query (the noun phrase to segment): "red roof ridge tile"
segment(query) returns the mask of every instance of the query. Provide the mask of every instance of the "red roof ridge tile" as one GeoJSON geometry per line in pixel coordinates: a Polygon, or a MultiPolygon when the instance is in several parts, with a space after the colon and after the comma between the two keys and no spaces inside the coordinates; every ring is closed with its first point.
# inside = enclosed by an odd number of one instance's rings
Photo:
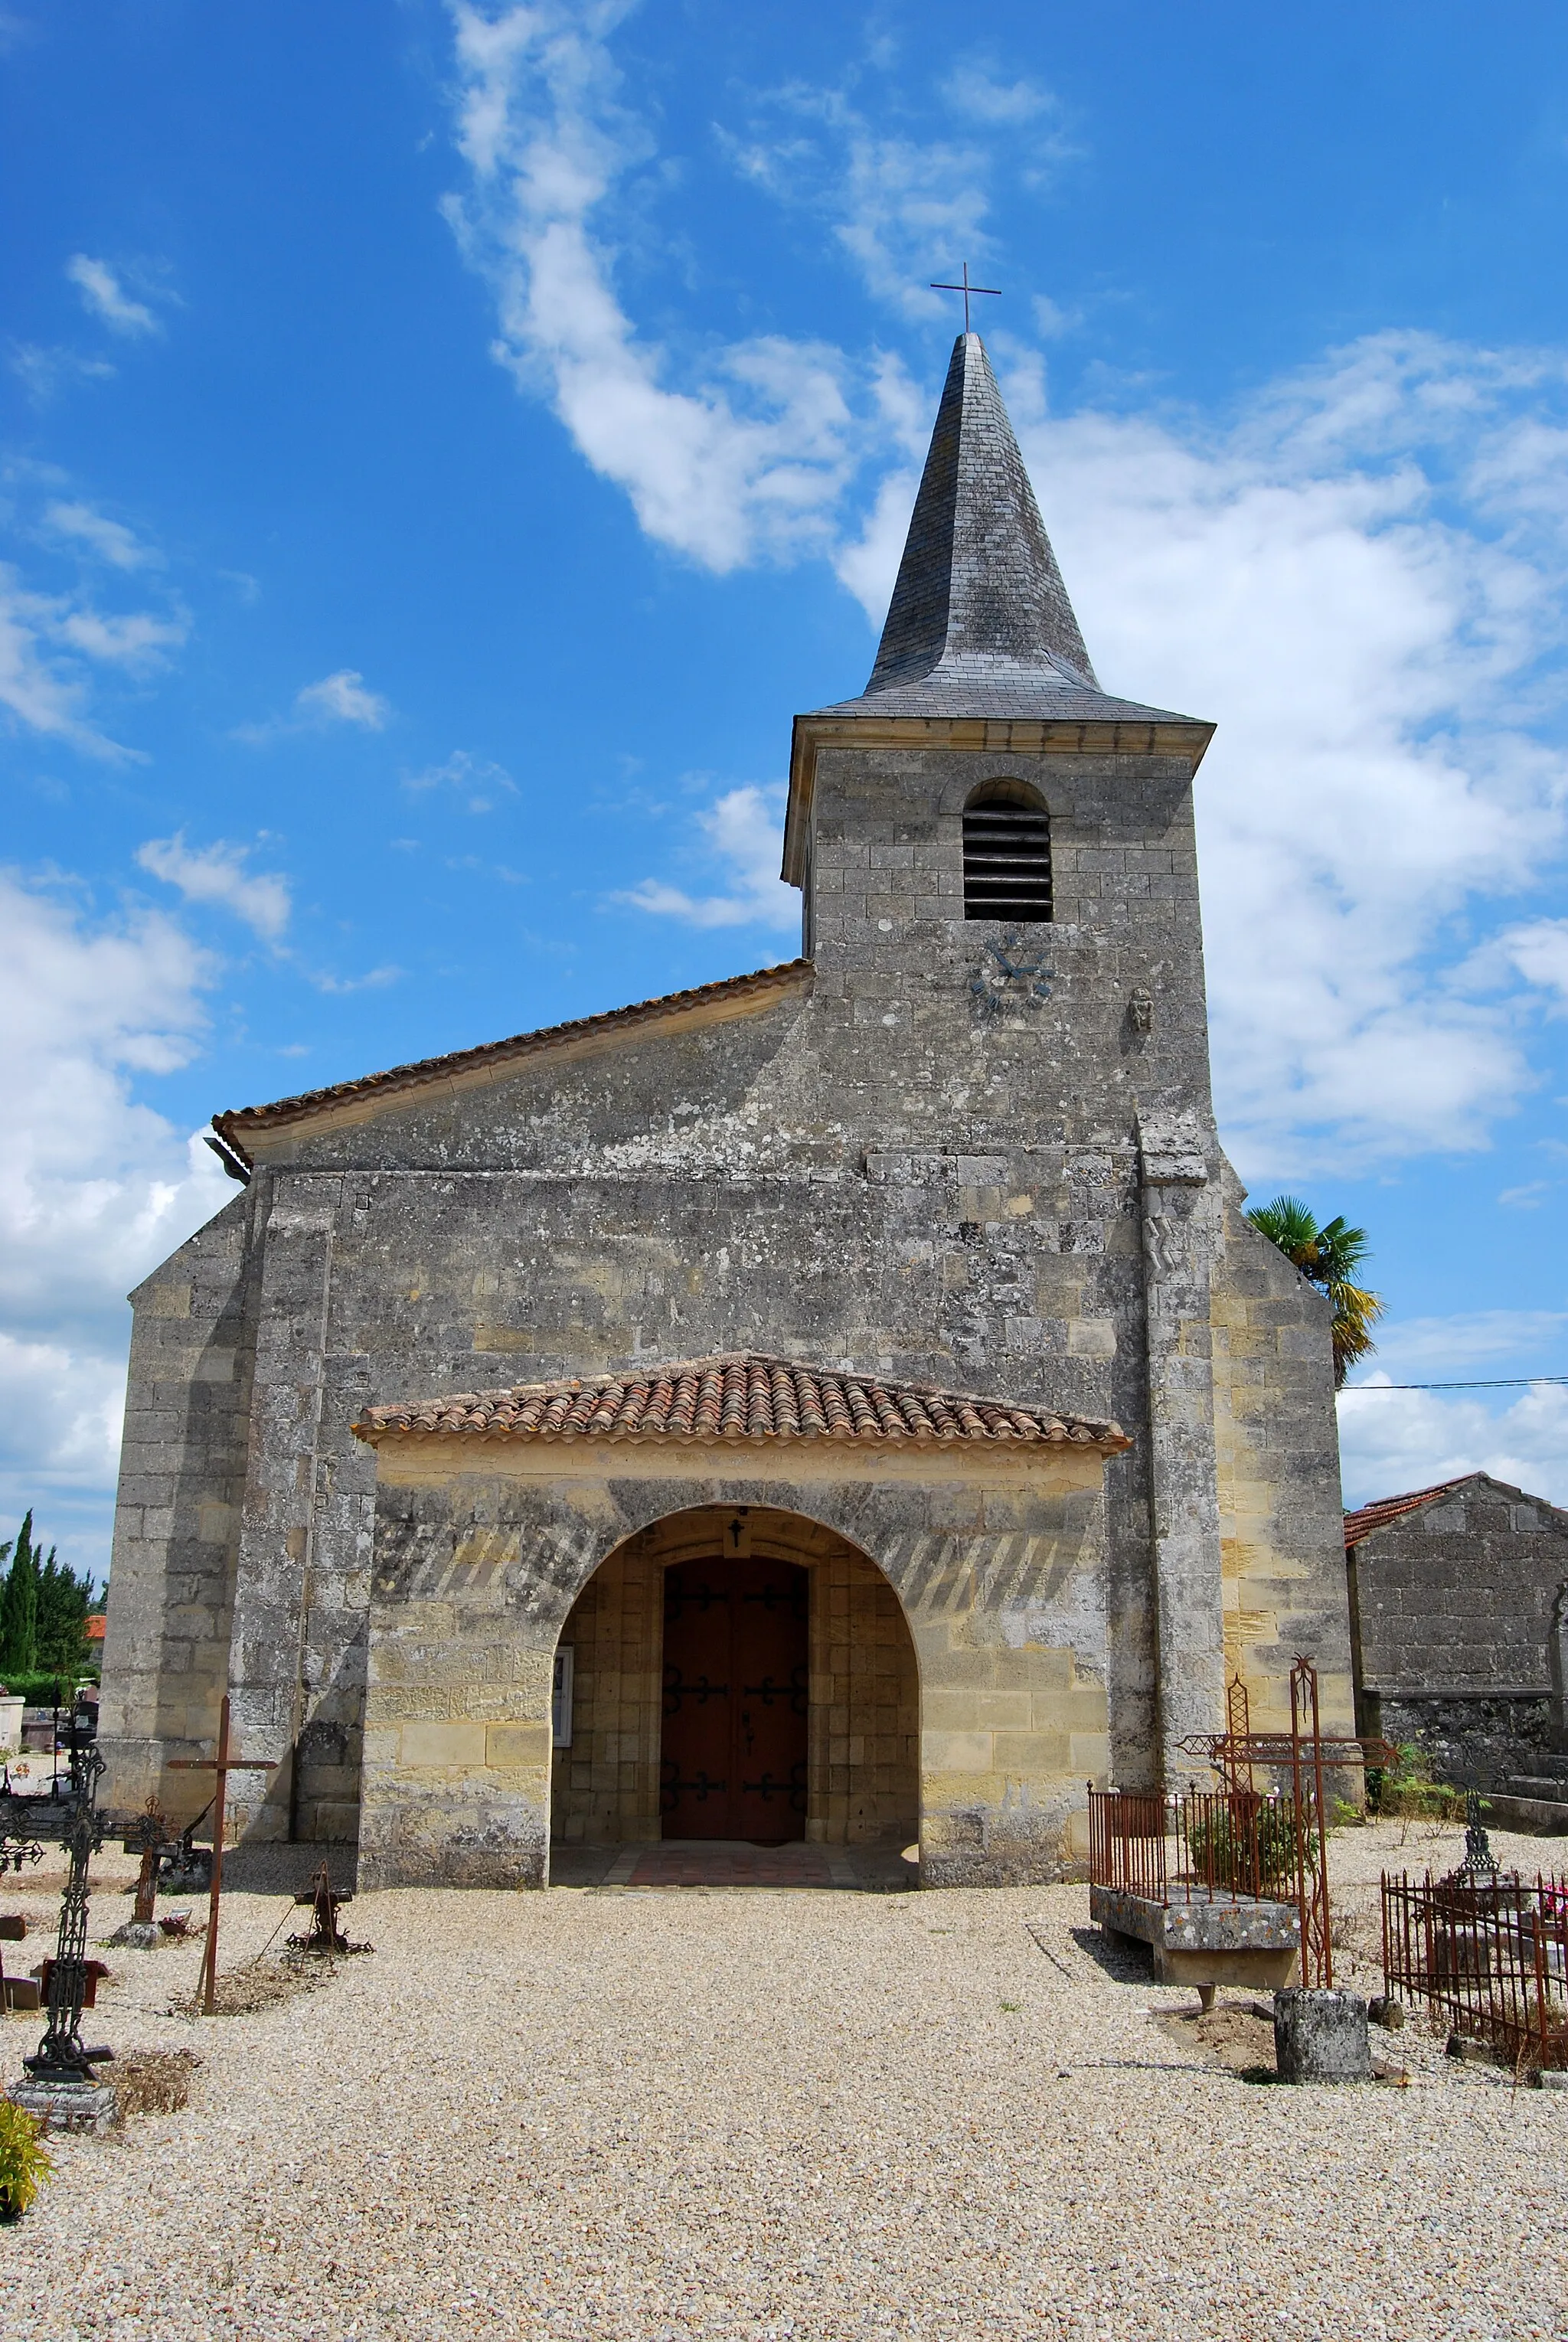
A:
{"type": "Polygon", "coordinates": [[[593,1015],[406,1064],[252,1107],[224,1110],[212,1117],[213,1129],[247,1166],[252,1161],[242,1142],[242,1134],[280,1126],[340,1102],[416,1088],[449,1075],[564,1045],[577,1037],[653,1020],[661,1016],[774,987],[811,969],[811,960],[800,958],[593,1015]]]}
{"type": "Polygon", "coordinates": [[[1133,1445],[1117,1422],[1067,1416],[1048,1407],[754,1352],[729,1352],[684,1361],[633,1365],[618,1371],[369,1406],[352,1427],[361,1440],[414,1434],[622,1441],[834,1439],[876,1444],[1075,1444],[1117,1454],[1133,1445]]]}

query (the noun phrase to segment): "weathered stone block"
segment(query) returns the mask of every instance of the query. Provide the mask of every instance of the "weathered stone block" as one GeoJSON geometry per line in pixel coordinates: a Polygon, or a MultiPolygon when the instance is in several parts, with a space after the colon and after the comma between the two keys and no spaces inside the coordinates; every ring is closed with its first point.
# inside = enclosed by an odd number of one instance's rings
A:
{"type": "Polygon", "coordinates": [[[404,1723],[400,1733],[399,1762],[404,1767],[453,1769],[484,1766],[486,1759],[486,1727],[481,1724],[462,1721],[404,1723]]]}
{"type": "Polygon", "coordinates": [[[484,1728],[484,1762],[492,1767],[548,1767],[550,1750],[550,1727],[547,1720],[536,1723],[492,1723],[484,1728]]]}

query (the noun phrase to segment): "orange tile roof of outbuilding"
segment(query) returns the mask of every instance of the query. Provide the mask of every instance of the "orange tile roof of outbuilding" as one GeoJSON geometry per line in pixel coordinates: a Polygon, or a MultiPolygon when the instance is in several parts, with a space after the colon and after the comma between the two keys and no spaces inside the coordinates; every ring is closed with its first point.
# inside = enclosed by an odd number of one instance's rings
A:
{"type": "Polygon", "coordinates": [[[1347,1550],[1401,1515],[1416,1510],[1483,1476],[1477,1473],[1469,1473],[1453,1479],[1417,1491],[1376,1501],[1344,1515],[1344,1543],[1347,1550]]]}
{"type": "Polygon", "coordinates": [[[387,1435],[448,1434],[547,1439],[779,1441],[820,1438],[876,1443],[1074,1444],[1114,1454],[1133,1445],[1117,1423],[1060,1415],[1047,1408],[815,1366],[759,1354],[728,1354],[584,1379],[569,1379],[370,1407],[353,1427],[359,1437],[373,1442],[387,1435]]]}

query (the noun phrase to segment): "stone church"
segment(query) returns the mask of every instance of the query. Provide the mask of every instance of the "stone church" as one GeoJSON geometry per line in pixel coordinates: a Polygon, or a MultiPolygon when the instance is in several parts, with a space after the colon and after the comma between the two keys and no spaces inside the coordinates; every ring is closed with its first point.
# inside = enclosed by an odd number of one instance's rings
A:
{"type": "Polygon", "coordinates": [[[1212,1117],[1193,787],[1213,727],[1100,689],[980,336],[956,340],[884,636],[864,694],[795,718],[783,873],[803,896],[802,954],[787,964],[215,1117],[217,1142],[244,1191],[138,1288],[108,1618],[102,1729],[120,1807],[156,1791],[173,1814],[201,1801],[169,1760],[210,1753],[225,1687],[245,1752],[277,1767],[234,1778],[239,1837],[355,1843],[362,1883],[544,1884],[554,1846],[692,1839],[917,1847],[925,1885],[1049,1879],[1083,1849],[1086,1781],[1146,1787],[1205,1771],[1183,1743],[1221,1725],[1226,1675],[1241,1671],[1257,1726],[1284,1721],[1291,1657],[1317,1659],[1330,1728],[1351,1730],[1353,1689],[1326,1306],[1248,1225],[1212,1117]]]}

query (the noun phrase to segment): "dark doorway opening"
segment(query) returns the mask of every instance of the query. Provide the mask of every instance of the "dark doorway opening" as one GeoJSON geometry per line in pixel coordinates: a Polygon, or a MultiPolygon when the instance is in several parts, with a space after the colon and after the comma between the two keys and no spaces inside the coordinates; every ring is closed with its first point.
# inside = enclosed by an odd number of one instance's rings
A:
{"type": "Polygon", "coordinates": [[[664,1686],[660,1780],[661,1825],[666,1839],[716,1838],[776,1845],[804,1838],[807,1807],[809,1572],[782,1560],[715,1557],[673,1566],[664,1572],[664,1686]]]}

